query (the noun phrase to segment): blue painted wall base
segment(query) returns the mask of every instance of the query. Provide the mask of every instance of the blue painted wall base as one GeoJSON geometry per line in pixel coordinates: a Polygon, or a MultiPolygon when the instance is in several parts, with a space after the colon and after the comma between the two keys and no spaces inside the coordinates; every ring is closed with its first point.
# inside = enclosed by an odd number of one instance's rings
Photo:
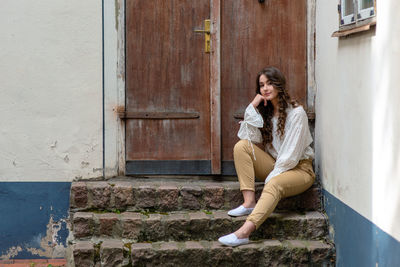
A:
{"type": "Polygon", "coordinates": [[[56,257],[63,254],[63,248],[67,247],[66,240],[69,233],[67,228],[66,219],[68,218],[70,182],[0,182],[0,260],[13,259],[31,259],[56,257]]]}
{"type": "Polygon", "coordinates": [[[324,198],[324,204],[326,212],[329,218],[330,225],[334,228],[334,240],[336,248],[336,265],[340,267],[364,267],[368,266],[373,267],[377,266],[381,267],[386,266],[391,267],[400,266],[400,242],[395,239],[386,233],[367,219],[345,204],[325,190],[323,190],[324,198]]]}

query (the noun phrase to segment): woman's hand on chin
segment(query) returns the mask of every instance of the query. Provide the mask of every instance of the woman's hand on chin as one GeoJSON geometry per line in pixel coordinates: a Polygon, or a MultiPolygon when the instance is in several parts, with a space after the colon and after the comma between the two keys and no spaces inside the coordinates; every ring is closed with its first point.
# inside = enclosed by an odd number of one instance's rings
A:
{"type": "Polygon", "coordinates": [[[261,102],[264,102],[264,106],[267,106],[267,101],[266,97],[262,96],[261,94],[257,94],[251,103],[254,107],[254,108],[258,107],[261,102]]]}

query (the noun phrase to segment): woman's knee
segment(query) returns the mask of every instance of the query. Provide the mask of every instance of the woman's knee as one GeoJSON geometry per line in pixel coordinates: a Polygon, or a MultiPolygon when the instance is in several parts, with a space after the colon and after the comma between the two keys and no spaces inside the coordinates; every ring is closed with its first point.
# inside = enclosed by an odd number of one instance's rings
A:
{"type": "Polygon", "coordinates": [[[283,195],[283,191],[282,187],[277,181],[277,179],[272,179],[266,184],[265,185],[262,194],[266,193],[271,194],[276,197],[276,198],[281,199],[283,195]]]}
{"type": "Polygon", "coordinates": [[[248,140],[242,140],[238,141],[235,145],[233,150],[235,155],[235,153],[246,152],[247,150],[248,144],[248,140]]]}

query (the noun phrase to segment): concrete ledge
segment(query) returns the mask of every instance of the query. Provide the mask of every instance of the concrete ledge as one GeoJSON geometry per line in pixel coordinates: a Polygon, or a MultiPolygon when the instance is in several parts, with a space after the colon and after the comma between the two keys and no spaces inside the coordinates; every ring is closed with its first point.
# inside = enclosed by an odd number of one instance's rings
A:
{"type": "Polygon", "coordinates": [[[23,260],[0,260],[0,267],[24,267],[28,266],[41,267],[47,267],[50,265],[54,267],[59,267],[68,265],[66,259],[25,259],[23,260]]]}

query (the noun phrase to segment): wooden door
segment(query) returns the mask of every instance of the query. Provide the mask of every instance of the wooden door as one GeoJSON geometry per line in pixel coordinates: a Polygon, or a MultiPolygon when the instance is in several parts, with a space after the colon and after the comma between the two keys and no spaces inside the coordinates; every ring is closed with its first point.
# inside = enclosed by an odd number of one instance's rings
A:
{"type": "Polygon", "coordinates": [[[261,69],[267,66],[274,66],[278,68],[285,74],[287,81],[287,87],[292,97],[297,99],[306,108],[306,83],[307,79],[306,48],[306,10],[306,0],[265,0],[264,4],[255,0],[223,0],[221,8],[221,112],[222,134],[222,165],[224,174],[235,174],[233,162],[233,146],[238,141],[237,134],[239,127],[238,122],[243,119],[244,110],[255,96],[256,76],[261,69]]]}
{"type": "Polygon", "coordinates": [[[281,69],[287,77],[288,88],[292,96],[298,99],[301,104],[306,103],[306,0],[266,0],[263,4],[255,0],[126,0],[126,144],[127,174],[209,174],[213,173],[234,174],[232,150],[234,145],[238,140],[236,134],[245,108],[255,95],[256,75],[263,67],[272,65],[281,69]],[[212,41],[219,41],[211,43],[214,50],[210,53],[204,53],[204,35],[194,33],[194,29],[204,29],[204,20],[213,16],[218,23],[213,23],[212,41]],[[220,89],[214,92],[210,86],[220,80],[220,89]]]}
{"type": "Polygon", "coordinates": [[[210,0],[183,1],[179,0],[126,0],[126,131],[126,146],[127,174],[210,174],[211,170],[210,99],[210,55],[204,52],[204,34],[195,33],[194,30],[204,28],[204,20],[210,18],[210,0]]]}

